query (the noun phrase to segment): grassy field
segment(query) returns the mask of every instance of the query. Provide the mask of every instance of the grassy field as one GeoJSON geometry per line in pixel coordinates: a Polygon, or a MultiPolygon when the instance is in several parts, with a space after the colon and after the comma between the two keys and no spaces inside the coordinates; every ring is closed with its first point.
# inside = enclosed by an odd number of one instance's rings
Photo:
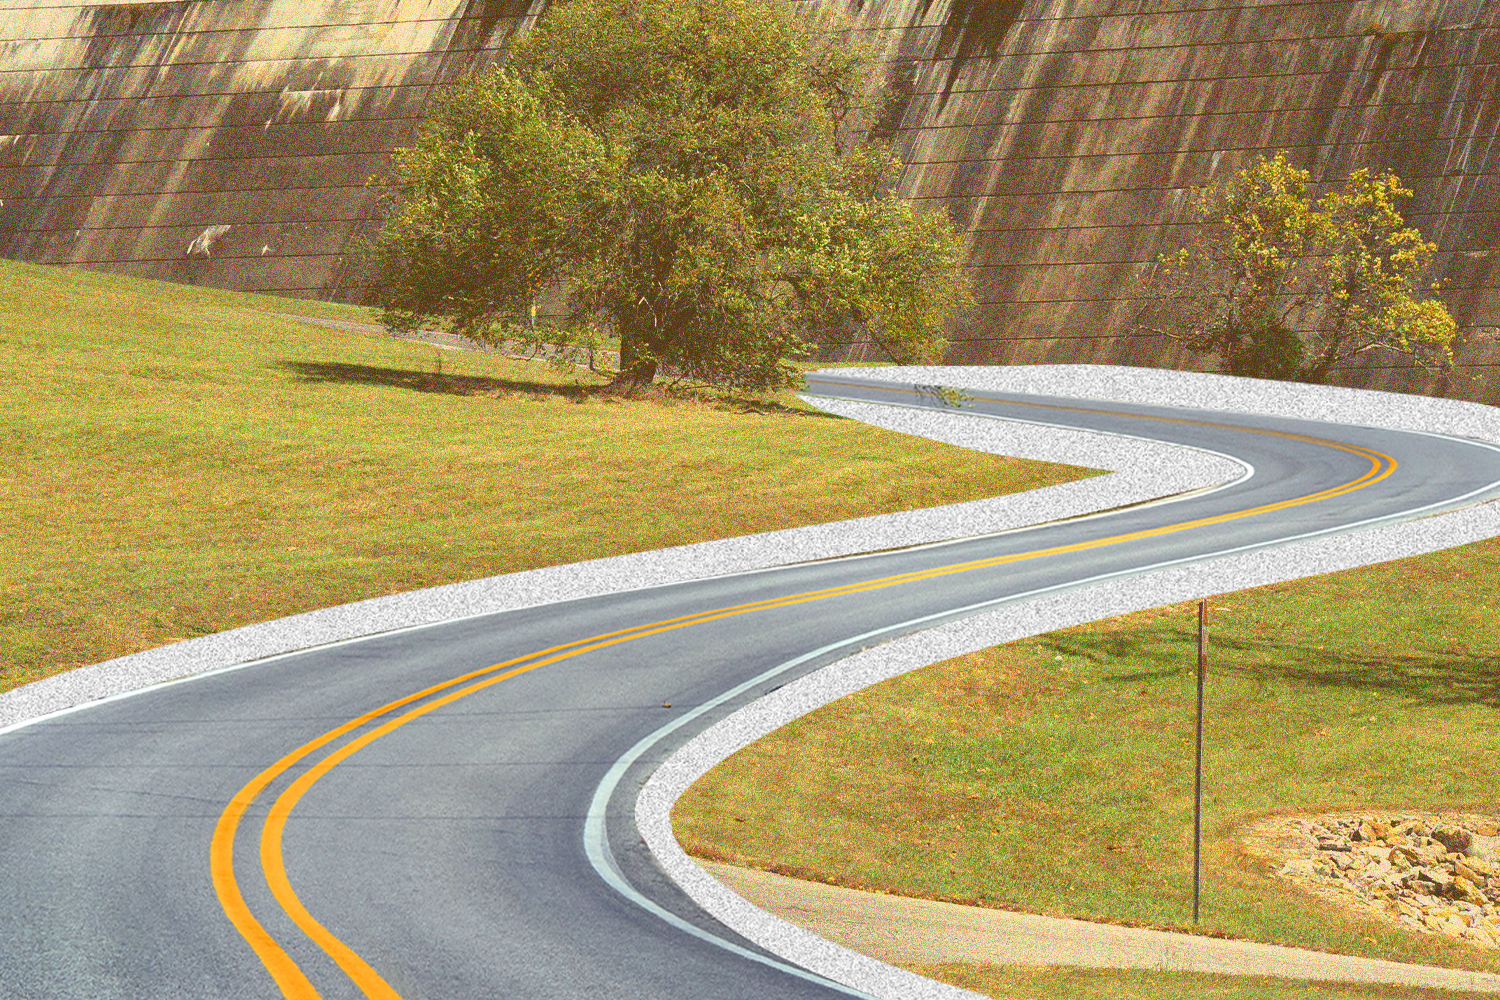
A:
{"type": "Polygon", "coordinates": [[[990,996],[1010,1000],[1157,1000],[1164,998],[1192,998],[1196,1000],[1456,1000],[1490,995],[1406,987],[1325,982],[1296,983],[1273,978],[1087,969],[1044,969],[950,964],[913,967],[912,971],[990,996]]]}
{"type": "MultiPolygon", "coordinates": [[[[984,457],[821,415],[788,396],[617,399],[591,376],[273,319],[270,311],[366,320],[368,312],[0,262],[0,536],[0,689],[118,654],[329,604],[542,565],[991,495],[1086,475],[1082,470],[984,457]]],[[[881,885],[911,894],[1181,928],[1190,898],[1192,616],[1185,605],[1037,638],[921,671],[823,709],[738,755],[693,788],[675,813],[683,843],[705,855],[855,886],[881,885]]],[[[1223,933],[1399,959],[1500,970],[1500,963],[1465,946],[1350,920],[1272,880],[1234,846],[1237,826],[1266,813],[1315,809],[1498,808],[1490,780],[1500,746],[1500,635],[1494,623],[1500,544],[1491,542],[1406,562],[1216,599],[1210,710],[1206,927],[1223,933]]],[[[949,967],[922,971],[999,995],[1094,998],[1175,995],[1246,998],[1441,996],[1445,994],[1152,974],[949,967]]]]}
{"type": "MultiPolygon", "coordinates": [[[[880,887],[902,894],[1179,929],[1191,925],[1195,605],[1178,605],[1037,637],[922,669],[836,702],[770,735],[723,763],[689,790],[673,812],[683,847],[702,857],[855,887],[880,887]]],[[[1237,829],[1260,816],[1307,811],[1500,810],[1494,779],[1500,746],[1500,630],[1496,621],[1500,539],[1426,556],[1212,599],[1205,791],[1204,930],[1245,938],[1400,960],[1500,971],[1500,953],[1344,914],[1293,889],[1237,846],[1237,829]]]]}
{"type": "Polygon", "coordinates": [[[121,654],[340,602],[540,566],[709,539],[984,497],[1090,474],[1083,470],[986,456],[829,417],[785,395],[747,399],[712,396],[621,401],[589,374],[561,376],[548,366],[373,337],[272,318],[270,311],[368,320],[367,310],[193,288],[0,261],[0,663],[0,689],[121,654]]]}

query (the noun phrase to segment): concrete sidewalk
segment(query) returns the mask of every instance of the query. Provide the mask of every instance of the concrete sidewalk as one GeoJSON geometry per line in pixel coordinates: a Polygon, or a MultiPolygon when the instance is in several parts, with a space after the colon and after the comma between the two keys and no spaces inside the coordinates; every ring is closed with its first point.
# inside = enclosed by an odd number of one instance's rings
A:
{"type": "Polygon", "coordinates": [[[760,908],[847,948],[898,966],[952,962],[1011,965],[1076,966],[1266,976],[1313,980],[1363,982],[1500,993],[1500,975],[1407,964],[1261,944],[1071,920],[858,891],[699,860],[698,864],[738,895],[760,908]]]}

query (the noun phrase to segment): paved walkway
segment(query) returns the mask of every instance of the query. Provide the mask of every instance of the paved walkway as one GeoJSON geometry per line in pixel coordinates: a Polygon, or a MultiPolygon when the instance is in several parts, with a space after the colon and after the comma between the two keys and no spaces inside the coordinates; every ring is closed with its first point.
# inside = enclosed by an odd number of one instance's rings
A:
{"type": "Polygon", "coordinates": [[[1500,993],[1500,975],[1407,964],[1261,944],[1071,920],[858,891],[699,860],[701,866],[742,897],[762,909],[850,949],[898,966],[952,962],[1011,965],[1076,966],[1267,976],[1326,981],[1348,981],[1500,993]]]}

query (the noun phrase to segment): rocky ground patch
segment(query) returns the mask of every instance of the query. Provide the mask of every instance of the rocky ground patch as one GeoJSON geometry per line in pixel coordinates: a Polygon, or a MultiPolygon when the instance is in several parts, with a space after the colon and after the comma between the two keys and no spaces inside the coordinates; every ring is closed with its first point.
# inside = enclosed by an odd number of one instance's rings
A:
{"type": "Polygon", "coordinates": [[[1500,948],[1500,818],[1474,815],[1361,815],[1275,817],[1248,829],[1245,844],[1250,851],[1280,865],[1276,875],[1333,902],[1379,916],[1415,930],[1443,934],[1487,948],[1500,948]]]}

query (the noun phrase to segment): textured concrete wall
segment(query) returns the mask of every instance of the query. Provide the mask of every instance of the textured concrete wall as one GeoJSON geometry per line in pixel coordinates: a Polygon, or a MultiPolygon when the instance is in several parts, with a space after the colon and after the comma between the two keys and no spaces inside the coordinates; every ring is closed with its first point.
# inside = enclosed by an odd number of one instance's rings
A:
{"type": "Polygon", "coordinates": [[[901,189],[909,198],[946,204],[969,228],[979,308],[953,332],[949,363],[1063,362],[1202,365],[1163,342],[1124,337],[1138,309],[1133,285],[1149,262],[1190,235],[1189,191],[1275,150],[1286,149],[1323,186],[1335,185],[1360,166],[1393,168],[1415,192],[1406,216],[1442,248],[1437,270],[1468,343],[1460,352],[1461,372],[1490,377],[1487,387],[1456,378],[1436,387],[1387,352],[1368,352],[1362,370],[1340,373],[1341,380],[1375,387],[1429,389],[1498,402],[1496,328],[1500,323],[1500,5],[1492,0],[1315,0],[1299,3],[1257,0],[879,0],[861,4],[861,23],[893,59],[898,89],[888,120],[909,164],[901,189]]]}
{"type": "MultiPolygon", "coordinates": [[[[969,229],[980,306],[952,330],[951,363],[1072,361],[1193,366],[1167,343],[1123,337],[1135,310],[1132,281],[1150,259],[1188,235],[1187,189],[1284,147],[1322,183],[1335,183],[1357,166],[1391,166],[1418,192],[1408,216],[1441,245],[1446,295],[1471,342],[1460,354],[1468,372],[1496,372],[1500,235],[1500,14],[1493,0],[792,0],[847,11],[893,63],[895,84],[881,125],[908,158],[903,194],[950,208],[969,229]]],[[[40,262],[72,263],[152,277],[316,297],[359,298],[363,278],[350,242],[369,229],[372,200],[363,181],[382,170],[388,150],[410,140],[435,85],[498,57],[544,0],[204,0],[119,4],[0,0],[0,254],[40,262]]],[[[1372,351],[1365,371],[1340,375],[1356,385],[1433,388],[1372,351]]],[[[1455,380],[1441,392],[1500,401],[1500,387],[1455,380]]]]}
{"type": "Polygon", "coordinates": [[[530,13],[526,0],[195,0],[129,4],[0,2],[0,254],[37,262],[82,264],[140,276],[302,296],[352,298],[360,295],[360,271],[350,242],[368,227],[373,201],[365,180],[383,171],[391,148],[411,141],[436,84],[497,57],[530,13]]]}

